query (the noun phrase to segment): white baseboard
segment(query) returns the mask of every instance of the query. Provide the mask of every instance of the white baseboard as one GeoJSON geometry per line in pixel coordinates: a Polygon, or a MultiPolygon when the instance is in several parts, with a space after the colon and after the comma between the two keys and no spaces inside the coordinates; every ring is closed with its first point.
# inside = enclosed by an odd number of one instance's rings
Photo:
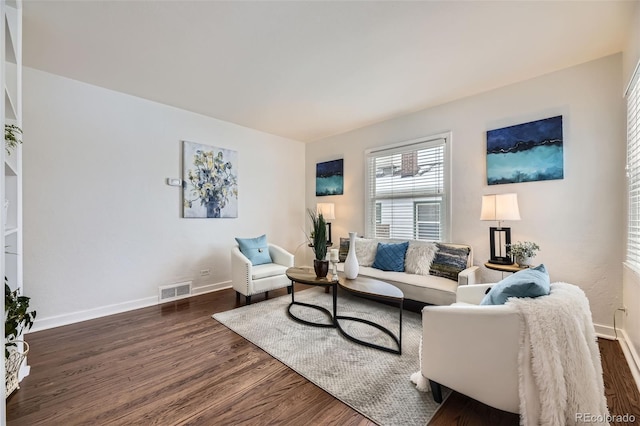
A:
{"type": "MultiPolygon", "coordinates": [[[[624,355],[633,377],[638,388],[640,391],[640,357],[634,347],[629,343],[630,341],[628,335],[624,329],[617,329],[617,339],[620,343],[624,355]]],[[[613,327],[598,324],[594,324],[597,337],[604,338],[610,340],[616,340],[616,332],[613,327]]]]}
{"type": "Polygon", "coordinates": [[[192,288],[192,295],[197,295],[217,291],[229,288],[232,286],[231,281],[224,282],[206,285],[192,288]]]}
{"type": "Polygon", "coordinates": [[[615,331],[613,327],[594,323],[594,326],[597,337],[604,338],[610,340],[616,340],[616,336],[615,331]]]}
{"type": "Polygon", "coordinates": [[[621,339],[619,339],[621,347],[631,371],[633,377],[639,390],[640,390],[640,356],[632,344],[628,343],[630,342],[629,336],[624,329],[620,331],[621,339]]]}
{"type": "MultiPolygon", "coordinates": [[[[159,304],[158,296],[154,296],[141,299],[110,305],[100,307],[46,318],[37,318],[29,332],[35,332],[80,322],[147,307],[159,304]]],[[[229,288],[231,284],[230,280],[222,283],[208,284],[203,286],[192,288],[192,295],[197,295],[229,288]]]]}

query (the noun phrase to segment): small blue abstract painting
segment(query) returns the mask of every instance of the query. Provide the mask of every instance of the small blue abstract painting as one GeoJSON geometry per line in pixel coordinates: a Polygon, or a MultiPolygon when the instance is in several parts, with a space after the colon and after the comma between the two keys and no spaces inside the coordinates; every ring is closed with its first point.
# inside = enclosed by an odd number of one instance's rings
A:
{"type": "Polygon", "coordinates": [[[564,179],[563,154],[563,124],[562,115],[503,128],[487,131],[487,179],[489,185],[564,179]]]}
{"type": "Polygon", "coordinates": [[[341,195],[343,194],[343,159],[335,160],[316,164],[316,196],[341,195]]]}

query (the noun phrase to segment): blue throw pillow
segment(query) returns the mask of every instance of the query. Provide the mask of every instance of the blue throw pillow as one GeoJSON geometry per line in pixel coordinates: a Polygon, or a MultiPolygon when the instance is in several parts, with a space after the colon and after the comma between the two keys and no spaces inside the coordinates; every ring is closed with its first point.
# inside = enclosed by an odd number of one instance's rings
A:
{"type": "Polygon", "coordinates": [[[485,296],[480,304],[483,305],[498,305],[503,304],[511,297],[517,297],[522,298],[529,297],[533,298],[550,294],[550,279],[545,266],[542,264],[534,268],[525,269],[517,272],[497,283],[485,296]]]}
{"type": "Polygon", "coordinates": [[[401,243],[378,243],[375,259],[372,267],[378,269],[385,271],[389,271],[404,272],[405,257],[408,246],[408,241],[401,243]]]}
{"type": "Polygon", "coordinates": [[[269,263],[273,263],[271,257],[270,257],[266,234],[259,237],[253,238],[235,238],[239,246],[241,252],[250,260],[253,265],[257,265],[269,263]]]}

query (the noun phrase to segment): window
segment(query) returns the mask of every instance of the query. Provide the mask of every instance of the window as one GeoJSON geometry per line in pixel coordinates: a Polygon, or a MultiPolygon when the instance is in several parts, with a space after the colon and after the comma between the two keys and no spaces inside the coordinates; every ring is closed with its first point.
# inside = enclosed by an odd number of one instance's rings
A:
{"type": "Polygon", "coordinates": [[[374,237],[439,241],[448,239],[449,226],[447,213],[449,200],[448,181],[449,166],[447,141],[450,135],[435,136],[366,151],[366,227],[365,232],[368,237],[374,237]]]}
{"type": "Polygon", "coordinates": [[[441,240],[440,235],[440,226],[441,218],[440,213],[441,209],[440,202],[415,202],[415,214],[414,219],[415,227],[414,239],[437,241],[441,240]]]}
{"type": "Polygon", "coordinates": [[[628,187],[628,224],[627,247],[627,254],[626,258],[627,264],[636,270],[640,272],[640,68],[636,67],[635,73],[627,90],[627,165],[628,187]]]}

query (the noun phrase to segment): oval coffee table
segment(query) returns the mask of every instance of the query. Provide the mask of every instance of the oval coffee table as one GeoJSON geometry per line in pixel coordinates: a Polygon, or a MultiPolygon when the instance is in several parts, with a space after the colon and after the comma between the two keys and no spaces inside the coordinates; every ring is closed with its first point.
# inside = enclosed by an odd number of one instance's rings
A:
{"type": "Polygon", "coordinates": [[[312,326],[337,328],[343,336],[356,343],[391,353],[401,354],[403,291],[388,283],[368,277],[360,276],[353,280],[346,279],[343,274],[339,273],[337,282],[331,280],[331,273],[325,278],[317,278],[312,267],[294,267],[287,269],[286,274],[292,283],[292,299],[287,311],[289,316],[293,319],[304,324],[312,326]],[[362,318],[337,315],[337,286],[348,292],[361,297],[393,304],[399,308],[399,330],[397,335],[381,325],[362,318]],[[341,327],[339,320],[360,322],[374,327],[391,337],[398,348],[383,346],[362,340],[349,334],[341,327]],[[332,289],[333,299],[333,313],[324,307],[295,301],[295,283],[327,287],[332,289]],[[321,311],[329,318],[330,324],[311,322],[297,317],[290,311],[293,305],[303,306],[321,311]]]}

